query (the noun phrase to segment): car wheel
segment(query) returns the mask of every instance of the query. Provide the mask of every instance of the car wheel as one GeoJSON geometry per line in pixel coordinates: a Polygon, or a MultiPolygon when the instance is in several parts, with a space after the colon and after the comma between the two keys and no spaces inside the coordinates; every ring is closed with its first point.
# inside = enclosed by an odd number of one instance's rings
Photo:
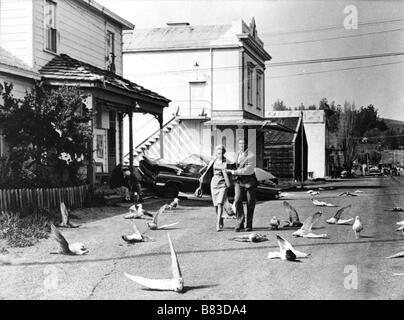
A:
{"type": "Polygon", "coordinates": [[[178,197],[179,191],[179,186],[173,183],[168,183],[164,188],[163,193],[163,197],[170,198],[174,198],[178,197]]]}

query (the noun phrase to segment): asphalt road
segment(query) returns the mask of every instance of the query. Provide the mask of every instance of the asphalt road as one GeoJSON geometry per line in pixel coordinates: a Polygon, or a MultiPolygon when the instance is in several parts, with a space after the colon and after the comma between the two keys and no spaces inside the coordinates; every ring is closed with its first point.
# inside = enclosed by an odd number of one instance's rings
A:
{"type": "MultiPolygon", "coordinates": [[[[187,289],[182,294],[146,290],[124,276],[124,272],[151,278],[171,278],[170,260],[167,231],[150,231],[149,235],[156,241],[130,245],[121,240],[121,235],[131,231],[131,223],[123,218],[125,208],[109,208],[95,209],[74,213],[81,218],[75,222],[84,223],[81,228],[62,231],[68,240],[84,242],[91,252],[85,256],[66,256],[49,254],[58,247],[52,239],[44,240],[32,248],[10,250],[16,265],[0,265],[0,299],[233,299],[403,299],[404,277],[393,273],[404,273],[404,259],[386,259],[387,256],[402,250],[404,245],[404,236],[395,231],[395,223],[404,219],[404,214],[384,211],[395,206],[404,206],[404,177],[385,177],[350,181],[352,189],[343,189],[354,192],[359,184],[364,192],[355,197],[337,197],[343,190],[324,191],[317,197],[341,206],[352,204],[351,210],[347,212],[346,217],[360,216],[365,228],[361,238],[356,240],[351,226],[326,225],[325,221],[335,212],[337,208],[321,208],[324,215],[313,232],[329,234],[329,239],[311,239],[293,238],[291,230],[269,231],[269,221],[274,215],[281,219],[286,217],[281,201],[261,202],[257,205],[254,222],[255,231],[269,236],[269,241],[257,244],[233,242],[228,239],[236,234],[233,230],[235,222],[230,219],[225,221],[225,231],[216,233],[214,212],[209,201],[184,200],[178,210],[165,213],[160,218],[162,223],[181,222],[169,232],[177,252],[187,289]],[[275,237],[277,232],[290,241],[296,249],[312,254],[311,258],[296,262],[266,259],[267,253],[278,249],[275,237]]],[[[316,210],[305,192],[290,192],[289,202],[298,209],[301,221],[316,210]]],[[[145,205],[146,209],[157,209],[162,203],[161,199],[145,205]]],[[[138,219],[137,224],[141,231],[145,230],[145,221],[138,219]]]]}

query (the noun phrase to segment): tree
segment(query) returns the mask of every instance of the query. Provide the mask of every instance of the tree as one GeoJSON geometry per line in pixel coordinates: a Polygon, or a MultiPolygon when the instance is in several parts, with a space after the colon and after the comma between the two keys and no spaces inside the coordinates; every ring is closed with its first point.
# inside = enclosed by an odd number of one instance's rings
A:
{"type": "Polygon", "coordinates": [[[337,134],[339,139],[344,161],[343,165],[348,174],[350,176],[353,163],[357,155],[356,145],[358,141],[355,136],[357,131],[357,112],[355,109],[355,105],[347,102],[345,102],[342,112],[339,114],[337,134]]]}
{"type": "Polygon", "coordinates": [[[274,103],[273,106],[273,110],[276,111],[283,111],[290,110],[284,103],[284,101],[282,100],[277,99],[274,103]]]}
{"type": "Polygon", "coordinates": [[[4,101],[4,105],[0,107],[0,125],[3,129],[3,133],[9,149],[8,163],[10,167],[10,177],[15,184],[19,182],[25,186],[43,186],[55,185],[61,181],[51,181],[48,170],[51,166],[60,172],[64,169],[68,170],[70,184],[78,183],[77,173],[88,150],[88,146],[92,136],[90,125],[92,114],[83,103],[84,95],[76,88],[63,87],[49,91],[45,90],[41,83],[36,83],[33,89],[27,93],[23,99],[15,99],[12,94],[12,84],[5,83],[5,87],[0,87],[0,92],[4,101]]]}

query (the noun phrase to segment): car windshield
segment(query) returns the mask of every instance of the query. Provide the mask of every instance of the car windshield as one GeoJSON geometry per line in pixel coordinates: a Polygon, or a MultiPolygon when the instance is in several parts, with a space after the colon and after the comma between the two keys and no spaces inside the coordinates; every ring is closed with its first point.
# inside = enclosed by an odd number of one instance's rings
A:
{"type": "Polygon", "coordinates": [[[180,163],[187,165],[189,164],[203,166],[207,165],[210,162],[206,158],[201,155],[197,155],[193,154],[180,161],[180,163]]]}

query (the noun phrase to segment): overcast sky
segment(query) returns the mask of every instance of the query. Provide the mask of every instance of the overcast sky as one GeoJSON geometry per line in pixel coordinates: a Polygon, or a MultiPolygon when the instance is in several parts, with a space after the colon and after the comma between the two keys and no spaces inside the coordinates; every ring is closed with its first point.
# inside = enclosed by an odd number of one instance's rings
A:
{"type": "MultiPolygon", "coordinates": [[[[393,52],[404,52],[404,1],[283,1],[233,0],[229,1],[213,0],[182,0],[178,1],[168,0],[157,1],[151,0],[144,1],[136,0],[96,0],[100,3],[136,25],[136,28],[144,28],[162,26],[169,21],[186,21],[193,25],[212,24],[227,24],[240,18],[249,23],[253,16],[256,21],[258,34],[265,44],[265,48],[273,57],[272,62],[276,62],[393,52]],[[347,30],[342,26],[346,15],[343,9],[348,5],[355,5],[358,10],[359,25],[357,30],[347,30]],[[301,32],[319,28],[324,30],[307,32],[301,32]],[[332,39],[319,41],[326,38],[332,39]]],[[[271,67],[270,62],[266,72],[266,103],[267,109],[277,99],[284,100],[287,106],[296,107],[302,102],[306,105],[317,104],[322,97],[341,104],[346,100],[353,101],[359,106],[373,104],[378,108],[381,116],[395,119],[404,120],[404,89],[403,85],[404,67],[404,56],[371,59],[281,67],[271,67]],[[329,72],[337,69],[349,69],[329,72]]]]}

